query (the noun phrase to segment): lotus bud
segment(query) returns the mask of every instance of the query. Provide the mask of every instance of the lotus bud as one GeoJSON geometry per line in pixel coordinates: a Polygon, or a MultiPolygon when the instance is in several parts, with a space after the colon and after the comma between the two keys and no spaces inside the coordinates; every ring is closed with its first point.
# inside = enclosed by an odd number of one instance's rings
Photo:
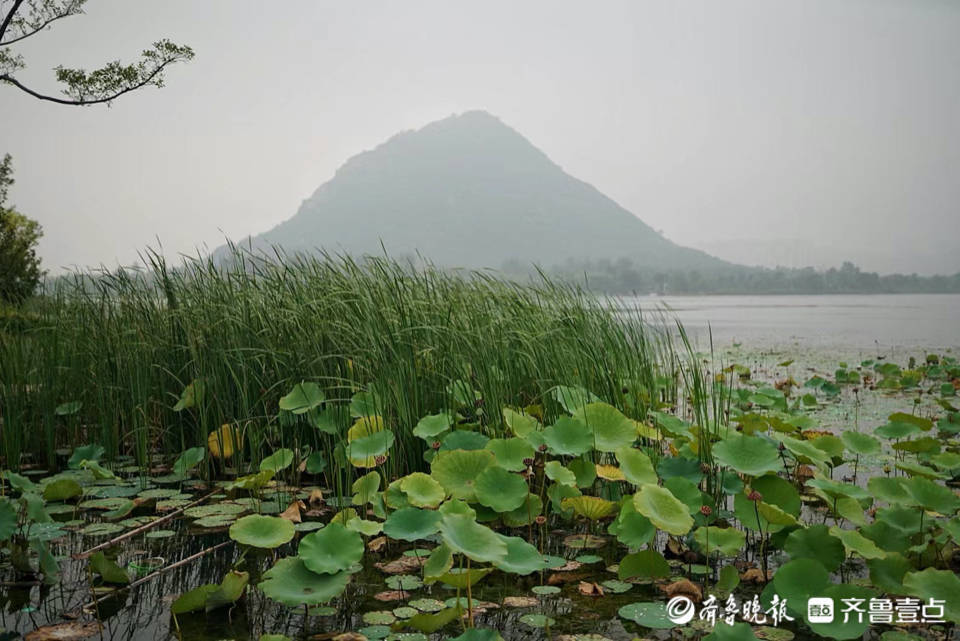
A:
{"type": "Polygon", "coordinates": [[[375,462],[377,466],[381,465],[386,462],[387,458],[387,456],[382,454],[375,457],[375,462]]]}
{"type": "Polygon", "coordinates": [[[548,448],[546,444],[542,444],[538,447],[538,451],[542,453],[546,452],[548,448]]]}
{"type": "Polygon", "coordinates": [[[710,516],[712,513],[712,509],[710,506],[706,505],[701,505],[700,510],[701,514],[705,516],[710,516]]]}
{"type": "Polygon", "coordinates": [[[759,502],[763,499],[761,494],[755,490],[753,490],[746,496],[750,501],[759,502]]]}
{"type": "Polygon", "coordinates": [[[441,447],[441,442],[439,441],[434,441],[431,445],[432,449],[437,450],[441,447]]]}
{"type": "Polygon", "coordinates": [[[536,524],[541,526],[545,524],[546,522],[546,517],[542,515],[538,515],[535,519],[536,524]]]}
{"type": "Polygon", "coordinates": [[[536,461],[532,458],[524,458],[523,461],[524,465],[528,467],[532,466],[535,462],[536,461]]]}

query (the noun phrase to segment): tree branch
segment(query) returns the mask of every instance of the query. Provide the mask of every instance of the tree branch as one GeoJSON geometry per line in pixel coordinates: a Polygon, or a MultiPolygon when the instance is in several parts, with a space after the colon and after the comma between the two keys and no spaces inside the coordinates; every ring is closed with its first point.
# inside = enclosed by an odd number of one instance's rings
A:
{"type": "MultiPolygon", "coordinates": [[[[41,31],[57,20],[74,15],[71,13],[65,13],[56,15],[44,21],[38,26],[34,27],[32,31],[26,32],[10,40],[0,41],[0,46],[10,45],[21,41],[41,31]]],[[[2,36],[2,32],[0,32],[0,36],[2,36]]]]}
{"type": "Polygon", "coordinates": [[[110,95],[92,99],[66,99],[42,94],[27,87],[9,74],[0,74],[0,81],[6,82],[16,87],[35,98],[64,105],[83,106],[108,103],[125,94],[134,91],[150,84],[161,73],[164,68],[176,60],[170,60],[162,63],[151,73],[139,82],[117,91],[110,95]]]}
{"type": "Polygon", "coordinates": [[[13,6],[4,19],[3,23],[0,26],[0,39],[1,41],[3,36],[20,7],[25,0],[14,0],[13,6]]]}

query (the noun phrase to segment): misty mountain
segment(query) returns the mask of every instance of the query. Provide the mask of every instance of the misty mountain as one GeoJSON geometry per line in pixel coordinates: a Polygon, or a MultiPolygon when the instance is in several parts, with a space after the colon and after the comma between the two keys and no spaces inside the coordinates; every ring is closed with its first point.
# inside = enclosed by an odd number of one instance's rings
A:
{"type": "Polygon", "coordinates": [[[259,250],[278,245],[289,252],[323,249],[334,253],[383,254],[383,247],[393,257],[421,255],[439,265],[501,268],[505,264],[554,266],[574,261],[627,259],[642,268],[711,270],[731,265],[698,250],[682,247],[664,238],[634,215],[588,184],[569,175],[520,134],[487,112],[473,111],[431,123],[418,130],[398,134],[376,148],[351,158],[299,208],[293,217],[270,230],[243,242],[259,250]]]}

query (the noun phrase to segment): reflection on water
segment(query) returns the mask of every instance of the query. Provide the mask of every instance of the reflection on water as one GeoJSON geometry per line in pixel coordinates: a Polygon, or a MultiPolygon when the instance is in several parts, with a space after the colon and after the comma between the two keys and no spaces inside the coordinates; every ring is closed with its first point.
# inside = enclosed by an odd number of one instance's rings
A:
{"type": "Polygon", "coordinates": [[[639,307],[646,312],[660,308],[669,309],[703,348],[708,344],[708,328],[712,332],[715,345],[724,346],[739,342],[751,348],[781,347],[797,343],[806,348],[841,348],[851,350],[888,349],[892,347],[960,348],[960,294],[912,294],[904,295],[731,296],[652,296],[619,298],[619,304],[625,308],[639,307]]]}

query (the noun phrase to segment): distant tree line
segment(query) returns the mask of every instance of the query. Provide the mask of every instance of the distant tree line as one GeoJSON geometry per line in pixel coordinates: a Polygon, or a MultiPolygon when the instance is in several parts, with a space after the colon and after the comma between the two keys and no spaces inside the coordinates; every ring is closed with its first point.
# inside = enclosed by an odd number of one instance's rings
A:
{"type": "MultiPolygon", "coordinates": [[[[577,261],[571,260],[544,270],[548,275],[588,286],[591,290],[617,294],[835,294],[912,293],[960,293],[960,272],[949,276],[926,276],[897,274],[885,275],[863,271],[851,262],[844,262],[840,268],[817,270],[811,267],[801,268],[767,268],[730,266],[708,271],[696,270],[665,270],[635,265],[628,257],[615,260],[577,261]]],[[[504,271],[513,278],[531,272],[521,267],[517,260],[504,265],[504,271]]]]}

